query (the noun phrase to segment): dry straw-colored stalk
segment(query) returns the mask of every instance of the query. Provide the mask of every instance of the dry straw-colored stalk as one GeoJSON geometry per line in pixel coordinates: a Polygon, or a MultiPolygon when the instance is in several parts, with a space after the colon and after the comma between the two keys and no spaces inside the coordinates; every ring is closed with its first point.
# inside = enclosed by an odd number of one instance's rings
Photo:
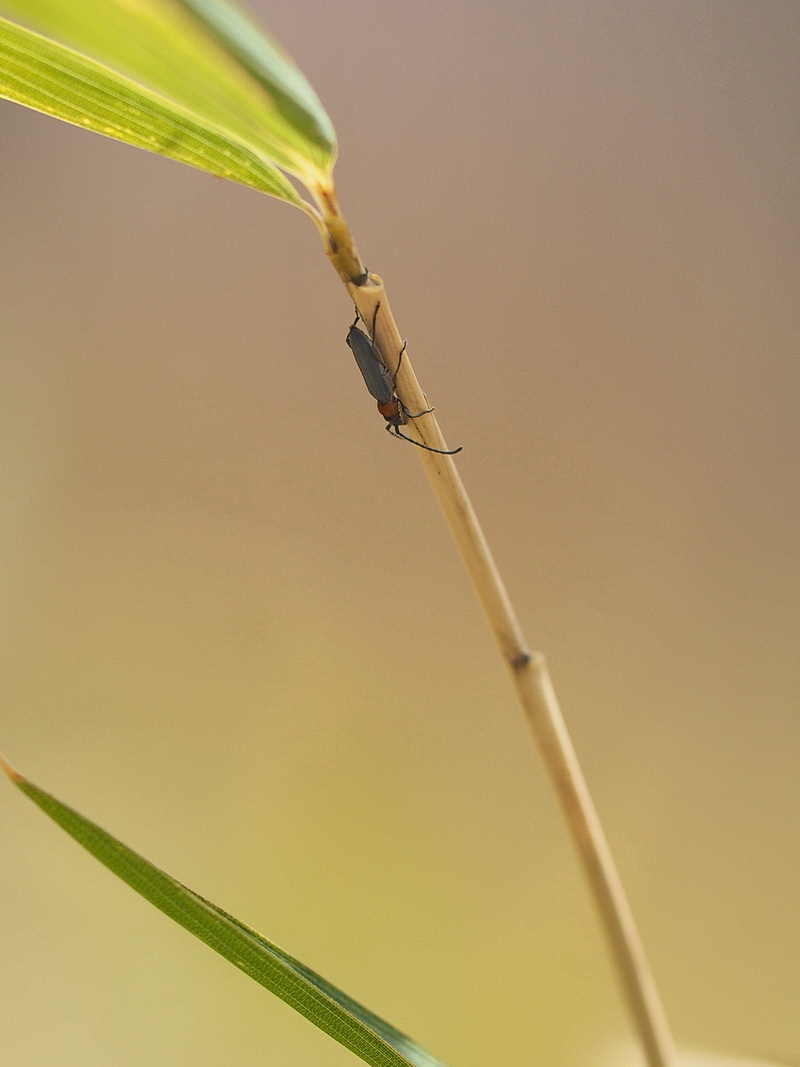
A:
{"type": "MultiPolygon", "coordinates": [[[[559,799],[594,896],[630,1010],[649,1067],[676,1067],[676,1051],[664,1011],[625,892],[562,715],[543,655],[530,649],[452,456],[416,449],[514,682],[517,694],[559,799]]],[[[327,226],[327,251],[364,323],[374,326],[374,339],[381,354],[399,354],[404,344],[392,314],[382,279],[364,268],[333,197],[328,197],[323,212],[327,226]]],[[[396,394],[408,412],[423,412],[431,406],[415,375],[407,350],[398,367],[386,365],[390,371],[396,371],[396,394]]],[[[448,448],[434,415],[428,413],[409,421],[403,430],[420,443],[442,451],[448,448]]]]}

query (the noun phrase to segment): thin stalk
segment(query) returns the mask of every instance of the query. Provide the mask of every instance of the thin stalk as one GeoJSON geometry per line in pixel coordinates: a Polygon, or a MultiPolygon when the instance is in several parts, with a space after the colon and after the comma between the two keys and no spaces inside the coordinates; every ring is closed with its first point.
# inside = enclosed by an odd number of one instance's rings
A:
{"type": "MultiPolygon", "coordinates": [[[[622,884],[562,715],[542,653],[531,652],[477,518],[451,456],[416,449],[515,684],[517,693],[556,791],[598,907],[623,988],[649,1067],[676,1067],[676,1054],[669,1027],[622,884]]],[[[392,373],[403,345],[380,277],[368,274],[345,284],[365,324],[375,323],[375,339],[392,373]]],[[[396,379],[396,393],[408,411],[420,412],[430,407],[405,351],[396,379]]],[[[403,429],[420,442],[441,450],[448,448],[433,414],[411,420],[403,429]]]]}

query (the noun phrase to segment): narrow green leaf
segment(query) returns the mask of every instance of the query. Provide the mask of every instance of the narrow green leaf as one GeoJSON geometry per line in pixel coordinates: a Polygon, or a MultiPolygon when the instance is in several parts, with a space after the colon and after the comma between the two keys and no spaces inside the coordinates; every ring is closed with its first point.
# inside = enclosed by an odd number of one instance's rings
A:
{"type": "Polygon", "coordinates": [[[359,1004],[307,967],[215,905],[172,878],[74,810],[32,784],[3,762],[4,768],[13,782],[31,799],[103,864],[159,909],[373,1067],[445,1067],[442,1061],[431,1055],[409,1038],[359,1004]]]}
{"type": "Polygon", "coordinates": [[[202,125],[208,124],[311,185],[325,184],[335,160],[335,135],[328,117],[309,83],[285,52],[243,10],[227,0],[73,0],[0,0],[0,12],[87,56],[179,107],[202,125]]]}
{"type": "Polygon", "coordinates": [[[234,180],[299,206],[303,203],[296,190],[280,172],[268,162],[220,131],[199,123],[179,108],[73,51],[6,20],[0,18],[0,96],[74,124],[180,161],[222,177],[234,180]]]}
{"type": "Polygon", "coordinates": [[[270,35],[242,8],[227,0],[179,0],[268,92],[274,99],[275,105],[294,129],[304,136],[308,144],[314,146],[311,155],[327,168],[336,149],[336,135],[330,120],[314,90],[290,57],[270,35]]]}

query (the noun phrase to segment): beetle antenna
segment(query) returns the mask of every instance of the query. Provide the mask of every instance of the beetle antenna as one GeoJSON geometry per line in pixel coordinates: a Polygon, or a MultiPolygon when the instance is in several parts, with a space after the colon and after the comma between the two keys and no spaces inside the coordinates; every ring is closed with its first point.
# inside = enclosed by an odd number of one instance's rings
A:
{"type": "Polygon", "coordinates": [[[439,454],[446,455],[454,455],[462,451],[463,445],[453,450],[441,450],[417,441],[400,432],[398,427],[390,423],[387,423],[386,430],[395,436],[425,450],[439,454]]]}
{"type": "MultiPolygon", "coordinates": [[[[398,425],[387,424],[387,430],[394,431],[394,435],[403,439],[428,451],[446,455],[452,455],[456,454],[462,450],[463,445],[453,450],[440,450],[416,441],[399,431],[398,425]]],[[[392,381],[394,385],[407,349],[407,340],[404,339],[399,355],[397,365],[392,376],[392,381]]],[[[421,411],[415,414],[411,414],[403,404],[402,409],[403,414],[406,419],[415,419],[434,411],[433,407],[421,411]]]]}

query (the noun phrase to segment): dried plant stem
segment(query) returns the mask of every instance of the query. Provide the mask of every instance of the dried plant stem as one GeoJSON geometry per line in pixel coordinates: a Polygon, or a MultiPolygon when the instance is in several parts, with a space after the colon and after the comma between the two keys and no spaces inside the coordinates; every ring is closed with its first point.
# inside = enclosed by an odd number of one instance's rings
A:
{"type": "MultiPolygon", "coordinates": [[[[476,516],[451,456],[416,449],[512,676],[520,700],[557,793],[597,903],[612,952],[649,1067],[675,1067],[676,1056],[666,1017],[615,865],[558,704],[543,655],[531,653],[476,516]]],[[[365,323],[375,322],[375,338],[383,355],[400,352],[402,344],[380,277],[366,273],[362,284],[345,283],[365,323]]],[[[396,383],[396,393],[409,411],[422,411],[430,406],[416,379],[409,357],[401,361],[396,383]]],[[[412,420],[404,429],[421,442],[442,450],[447,447],[433,414],[412,420]]]]}

